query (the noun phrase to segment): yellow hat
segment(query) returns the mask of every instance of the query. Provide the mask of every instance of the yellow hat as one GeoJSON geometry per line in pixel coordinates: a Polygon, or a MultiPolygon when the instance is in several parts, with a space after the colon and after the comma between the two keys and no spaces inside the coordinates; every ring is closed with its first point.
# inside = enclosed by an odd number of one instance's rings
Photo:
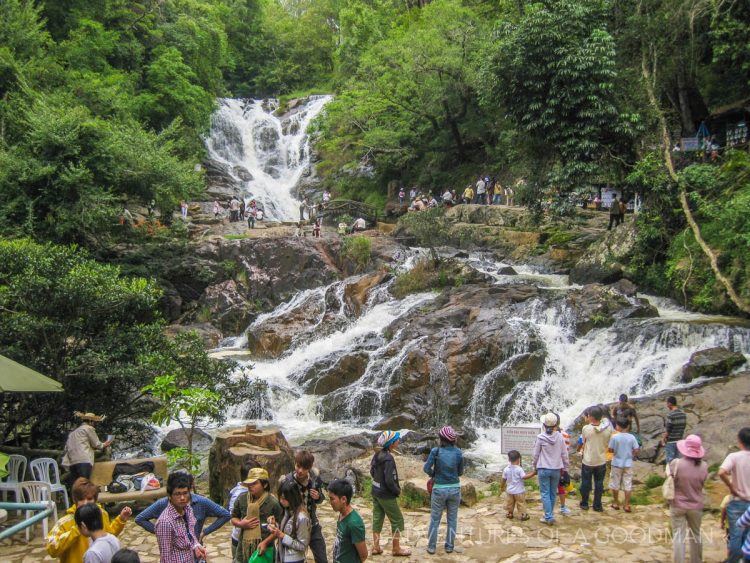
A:
{"type": "Polygon", "coordinates": [[[100,416],[90,412],[84,413],[75,410],[74,415],[75,417],[85,421],[101,422],[107,417],[103,415],[100,416]]]}
{"type": "Polygon", "coordinates": [[[251,484],[259,480],[264,480],[268,481],[269,477],[268,473],[265,469],[261,468],[252,468],[249,472],[247,478],[242,482],[245,484],[251,484]]]}

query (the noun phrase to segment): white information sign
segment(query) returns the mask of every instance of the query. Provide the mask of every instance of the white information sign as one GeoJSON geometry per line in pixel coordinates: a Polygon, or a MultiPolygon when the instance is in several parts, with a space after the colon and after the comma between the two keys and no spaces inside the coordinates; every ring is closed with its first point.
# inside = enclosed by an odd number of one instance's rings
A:
{"type": "Polygon", "coordinates": [[[501,454],[507,454],[510,450],[515,450],[524,455],[528,455],[532,454],[535,441],[537,436],[540,432],[539,428],[531,427],[519,427],[503,426],[501,429],[501,454]]]}

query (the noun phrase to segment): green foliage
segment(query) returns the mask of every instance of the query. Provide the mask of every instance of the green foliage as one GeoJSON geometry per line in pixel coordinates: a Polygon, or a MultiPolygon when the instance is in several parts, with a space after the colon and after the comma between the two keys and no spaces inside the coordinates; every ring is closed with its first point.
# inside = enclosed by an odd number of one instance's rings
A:
{"type": "Polygon", "coordinates": [[[489,487],[490,495],[493,496],[501,496],[502,492],[502,487],[500,483],[498,482],[492,482],[489,487]]]}
{"type": "Polygon", "coordinates": [[[441,206],[419,212],[409,213],[399,218],[399,231],[411,236],[415,237],[418,245],[428,247],[433,247],[445,244],[450,240],[451,232],[451,223],[445,218],[445,211],[441,206]]]}
{"type": "Polygon", "coordinates": [[[409,294],[448,287],[460,287],[464,282],[464,269],[460,262],[452,260],[441,260],[437,263],[431,259],[421,259],[411,269],[398,275],[394,283],[392,290],[393,295],[400,299],[409,294]]]}
{"type": "Polygon", "coordinates": [[[601,167],[600,161],[612,147],[631,138],[639,119],[638,114],[625,114],[618,108],[615,86],[617,77],[615,40],[607,29],[605,6],[603,2],[580,2],[576,0],[556,0],[552,2],[530,4],[517,23],[503,22],[496,31],[497,39],[488,45],[489,56],[482,73],[489,87],[480,92],[485,105],[492,106],[500,100],[518,128],[531,137],[534,159],[549,167],[549,183],[566,191],[591,181],[601,167]],[[559,166],[550,166],[552,156],[557,156],[559,166]]]}
{"type": "Polygon", "coordinates": [[[649,474],[644,484],[647,489],[653,489],[659,487],[661,487],[665,480],[665,477],[661,476],[657,474],[649,474]]]}
{"type": "Polygon", "coordinates": [[[170,472],[172,471],[181,469],[189,471],[191,474],[196,475],[200,472],[201,461],[201,457],[199,454],[191,452],[186,448],[180,447],[169,450],[166,454],[167,458],[167,462],[170,472]]]}
{"type": "Polygon", "coordinates": [[[369,237],[361,236],[347,236],[342,239],[340,255],[342,261],[349,261],[353,262],[357,270],[362,270],[368,265],[371,259],[371,241],[369,237]]]}
{"type": "Polygon", "coordinates": [[[5,396],[0,415],[0,441],[27,439],[33,447],[58,447],[64,442],[66,429],[73,421],[73,410],[107,413],[106,429],[117,436],[123,446],[141,446],[152,432],[147,422],[155,407],[140,394],[140,388],[151,381],[154,374],[141,365],[139,359],[142,354],[160,354],[164,341],[157,305],[162,293],[153,282],[140,278],[124,278],[116,267],[101,265],[88,258],[86,253],[76,248],[37,244],[26,240],[4,240],[0,245],[0,353],[63,383],[64,393],[5,396]]]}

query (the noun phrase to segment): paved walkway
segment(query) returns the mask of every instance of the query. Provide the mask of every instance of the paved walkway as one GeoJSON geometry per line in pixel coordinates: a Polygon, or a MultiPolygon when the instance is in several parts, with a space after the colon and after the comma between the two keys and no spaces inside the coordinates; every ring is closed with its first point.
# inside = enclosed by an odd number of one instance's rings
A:
{"type": "MultiPolygon", "coordinates": [[[[472,508],[462,507],[459,513],[460,536],[456,544],[464,549],[463,553],[445,554],[439,541],[438,553],[433,556],[426,555],[426,536],[429,514],[426,509],[405,511],[407,530],[404,543],[413,550],[412,560],[453,561],[459,563],[485,563],[501,561],[523,562],[528,561],[592,561],[663,562],[671,560],[671,541],[668,510],[656,504],[635,507],[633,513],[628,514],[610,509],[603,513],[579,511],[576,501],[569,503],[573,510],[571,516],[559,517],[557,525],[549,527],[539,522],[540,508],[538,493],[530,492],[529,508],[533,518],[526,522],[505,519],[501,497],[494,496],[482,499],[472,508]]],[[[40,530],[28,546],[23,540],[23,534],[16,535],[12,543],[0,543],[0,560],[4,563],[26,563],[54,560],[46,556],[40,530]]],[[[159,555],[155,538],[131,522],[120,537],[122,544],[138,551],[143,563],[158,563],[159,555]]],[[[704,545],[704,561],[717,562],[723,559],[725,544],[715,515],[706,512],[703,521],[704,545]]],[[[206,539],[210,563],[231,563],[230,526],[228,525],[206,539]]],[[[330,553],[335,529],[335,516],[326,502],[321,508],[320,515],[330,553]]],[[[371,558],[376,562],[387,563],[405,560],[390,556],[388,538],[384,537],[385,554],[371,558]]],[[[358,501],[357,506],[367,523],[371,522],[371,505],[358,501]]]]}

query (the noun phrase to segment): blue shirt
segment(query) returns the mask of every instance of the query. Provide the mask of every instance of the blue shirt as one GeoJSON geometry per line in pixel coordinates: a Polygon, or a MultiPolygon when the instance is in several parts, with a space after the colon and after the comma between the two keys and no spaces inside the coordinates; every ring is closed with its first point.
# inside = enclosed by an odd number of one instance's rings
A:
{"type": "MultiPolygon", "coordinates": [[[[211,517],[216,517],[216,520],[203,532],[207,535],[218,529],[230,520],[230,513],[224,508],[207,498],[192,492],[191,497],[191,507],[196,520],[195,529],[194,531],[196,540],[199,538],[206,518],[211,517]]],[[[155,533],[155,527],[151,520],[157,519],[167,507],[169,503],[168,498],[166,497],[155,502],[136,516],[135,522],[147,531],[151,533],[155,533]]]]}
{"type": "Polygon", "coordinates": [[[447,446],[432,449],[423,468],[424,472],[433,477],[435,485],[454,485],[458,486],[460,483],[459,477],[464,473],[464,461],[461,449],[454,446],[447,446]]]}
{"type": "Polygon", "coordinates": [[[633,461],[633,450],[640,448],[636,439],[632,434],[625,432],[621,432],[611,437],[608,446],[614,452],[614,456],[612,460],[612,466],[619,468],[627,468],[632,467],[633,461]]]}

